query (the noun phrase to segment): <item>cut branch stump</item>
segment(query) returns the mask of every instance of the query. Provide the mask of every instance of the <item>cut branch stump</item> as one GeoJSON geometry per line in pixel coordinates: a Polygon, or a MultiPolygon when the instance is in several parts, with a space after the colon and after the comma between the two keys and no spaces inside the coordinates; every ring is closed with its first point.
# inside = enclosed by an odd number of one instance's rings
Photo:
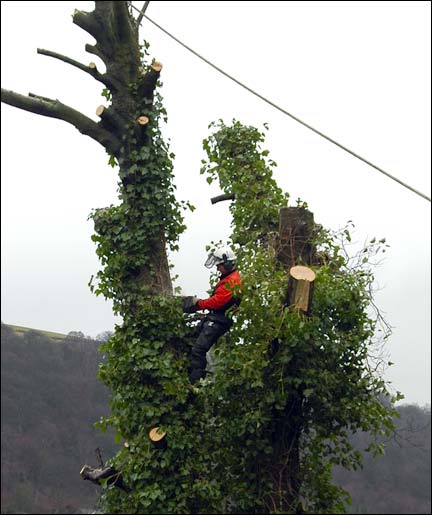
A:
{"type": "Polygon", "coordinates": [[[101,480],[107,480],[107,485],[113,485],[116,487],[121,489],[127,493],[131,491],[124,483],[122,478],[121,471],[118,471],[114,468],[109,466],[101,468],[93,468],[88,465],[84,465],[80,472],[81,477],[85,480],[88,480],[100,486],[101,486],[101,480]]]}
{"type": "Polygon", "coordinates": [[[287,297],[287,306],[293,306],[297,309],[305,314],[309,314],[310,312],[312,302],[315,276],[315,272],[308,267],[298,265],[290,268],[289,275],[287,297]]]}
{"type": "Polygon", "coordinates": [[[223,201],[230,200],[234,200],[235,198],[234,194],[224,194],[211,198],[211,203],[214,204],[223,201]]]}
{"type": "Polygon", "coordinates": [[[161,449],[164,450],[168,447],[167,446],[166,432],[162,431],[159,427],[155,427],[150,430],[149,434],[149,438],[150,440],[157,449],[161,449]]]}

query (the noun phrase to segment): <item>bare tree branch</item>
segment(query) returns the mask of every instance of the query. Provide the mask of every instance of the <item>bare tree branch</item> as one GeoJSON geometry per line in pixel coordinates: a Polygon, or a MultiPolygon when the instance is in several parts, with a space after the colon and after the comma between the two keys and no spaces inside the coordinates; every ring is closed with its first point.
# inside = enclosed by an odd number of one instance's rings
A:
{"type": "Polygon", "coordinates": [[[1,101],[18,108],[37,114],[62,120],[76,127],[81,133],[90,137],[106,148],[109,153],[117,156],[120,149],[121,143],[111,133],[100,127],[100,125],[84,115],[59,101],[33,95],[31,97],[23,95],[1,88],[1,101]]]}
{"type": "Polygon", "coordinates": [[[82,64],[66,56],[47,50],[38,48],[37,53],[58,59],[62,61],[72,65],[89,74],[94,78],[105,85],[112,90],[116,90],[115,86],[109,78],[99,72],[96,68],[92,68],[88,66],[82,64]]]}
{"type": "Polygon", "coordinates": [[[104,468],[104,463],[102,458],[101,451],[99,447],[98,446],[95,450],[95,453],[97,457],[100,468],[104,468]]]}
{"type": "Polygon", "coordinates": [[[124,484],[121,472],[110,466],[99,468],[94,469],[88,465],[84,465],[80,472],[81,477],[85,480],[88,480],[94,483],[94,484],[101,485],[101,480],[106,480],[108,485],[113,485],[128,493],[132,490],[124,484]]]}
{"type": "MultiPolygon", "coordinates": [[[[73,14],[73,23],[75,24],[91,35],[97,40],[97,36],[99,33],[101,28],[97,21],[95,13],[96,11],[90,13],[85,11],[75,10],[73,14]]],[[[101,9],[100,2],[96,2],[96,9],[101,9]]]]}
{"type": "Polygon", "coordinates": [[[145,2],[141,11],[136,21],[139,26],[141,22],[147,8],[149,3],[150,3],[149,0],[145,2]]]}

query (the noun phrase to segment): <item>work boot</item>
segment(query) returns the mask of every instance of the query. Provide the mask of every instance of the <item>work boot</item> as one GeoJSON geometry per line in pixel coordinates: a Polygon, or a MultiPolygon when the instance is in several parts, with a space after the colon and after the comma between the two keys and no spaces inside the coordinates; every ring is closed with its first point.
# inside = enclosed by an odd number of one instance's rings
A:
{"type": "Polygon", "coordinates": [[[194,368],[196,369],[193,369],[189,376],[190,383],[193,385],[197,383],[200,379],[204,379],[206,375],[206,374],[205,370],[198,368],[194,368]]]}

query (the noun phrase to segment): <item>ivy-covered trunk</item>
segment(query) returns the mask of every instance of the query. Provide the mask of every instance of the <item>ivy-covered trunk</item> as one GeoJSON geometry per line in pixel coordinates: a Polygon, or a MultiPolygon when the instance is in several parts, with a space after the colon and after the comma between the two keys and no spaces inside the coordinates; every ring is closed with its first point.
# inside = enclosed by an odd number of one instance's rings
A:
{"type": "Polygon", "coordinates": [[[127,443],[110,462],[121,470],[130,495],[110,489],[105,490],[104,510],[112,512],[188,513],[204,494],[190,481],[198,461],[193,459],[192,450],[200,447],[196,435],[203,423],[199,417],[194,420],[188,389],[188,360],[194,329],[189,327],[182,312],[180,299],[174,296],[167,251],[176,249],[179,236],[185,228],[181,211],[190,204],[180,206],[174,195],[172,155],[161,135],[160,124],[167,119],[160,96],[156,91],[162,66],[157,60],[147,64],[148,44],[139,42],[138,35],[139,22],[142,16],[134,17],[130,1],[97,1],[93,12],[74,11],[73,22],[95,39],[96,44],[86,44],[86,50],[100,59],[105,70],[93,62],[84,64],[50,50],[38,49],[39,53],[62,61],[79,69],[101,83],[106,103],[94,107],[100,120],[96,122],[57,100],[35,95],[25,96],[2,88],[2,101],[30,112],[63,120],[102,145],[108,154],[110,165],[119,169],[119,204],[96,209],[90,215],[94,222],[96,250],[103,268],[89,280],[92,291],[112,300],[114,312],[122,318],[111,339],[100,347],[105,356],[98,375],[111,390],[111,415],[97,423],[102,430],[109,426],[115,428],[117,441],[127,443]],[[169,425],[168,439],[170,448],[163,454],[150,442],[149,433],[154,428],[169,425]],[[186,478],[185,483],[179,488],[179,478],[186,478]]]}
{"type": "Polygon", "coordinates": [[[75,12],[73,21],[96,39],[96,45],[86,45],[86,50],[100,57],[105,65],[104,82],[106,86],[105,95],[110,103],[108,107],[100,106],[97,112],[101,118],[100,125],[112,134],[120,145],[111,153],[113,162],[117,160],[120,167],[120,197],[122,204],[117,208],[95,212],[96,231],[102,226],[105,230],[99,243],[110,240],[113,252],[122,260],[121,267],[128,272],[115,287],[122,298],[130,289],[130,281],[147,287],[150,294],[172,295],[172,288],[166,251],[167,232],[171,231],[170,237],[177,238],[172,234],[174,219],[178,214],[175,209],[176,202],[172,192],[172,166],[167,147],[163,144],[159,129],[160,118],[164,113],[159,99],[154,99],[154,91],[163,65],[154,61],[150,66],[145,64],[143,59],[146,53],[146,45],[140,46],[138,39],[138,25],[128,8],[127,2],[96,2],[95,11],[91,13],[75,12]]]}
{"type": "MultiPolygon", "coordinates": [[[[109,252],[115,255],[122,268],[127,268],[128,272],[111,279],[112,284],[104,284],[97,290],[114,299],[118,295],[123,303],[130,280],[141,284],[152,294],[173,295],[166,249],[167,244],[174,245],[183,227],[178,205],[173,194],[171,155],[160,134],[159,124],[166,114],[155,91],[162,67],[158,61],[146,65],[147,42],[140,45],[138,35],[139,24],[132,14],[129,1],[97,1],[93,12],[74,11],[73,22],[94,38],[97,43],[85,45],[87,52],[96,56],[102,61],[105,71],[99,70],[96,63],[84,64],[50,50],[39,49],[37,53],[58,59],[83,71],[102,84],[106,103],[94,108],[101,121],[96,122],[56,100],[34,95],[24,96],[14,92],[2,89],[2,101],[37,114],[61,119],[73,125],[82,133],[94,139],[103,146],[109,155],[111,165],[119,165],[119,184],[121,205],[97,210],[93,213],[99,246],[98,253],[104,265],[109,252]]],[[[107,270],[99,277],[107,282],[111,270],[107,270]]]]}
{"type": "Polygon", "coordinates": [[[235,199],[230,205],[233,222],[232,241],[238,245],[239,264],[244,276],[243,300],[230,345],[221,346],[218,353],[219,367],[214,387],[208,394],[223,421],[224,431],[232,436],[231,457],[220,461],[229,465],[231,471],[238,470],[238,484],[230,489],[236,500],[232,513],[345,513],[348,494],[332,484],[331,468],[336,463],[355,470],[361,463],[360,453],[348,442],[349,430],[370,431],[372,443],[369,450],[377,455],[384,450],[372,439],[381,434],[391,435],[393,410],[390,403],[401,398],[399,391],[394,397],[388,392],[384,381],[372,371],[369,360],[377,321],[369,315],[373,277],[369,264],[372,256],[384,250],[385,240],[374,239],[354,256],[347,255],[346,246],[352,239],[347,225],[337,234],[316,224],[306,202],[298,198],[296,207],[287,207],[289,194],[283,194],[272,177],[272,169],[277,163],[267,158],[269,151],[260,149],[265,136],[258,129],[236,122],[226,126],[221,120],[215,125],[216,131],[203,142],[208,158],[200,172],[208,174],[208,181],[218,180],[224,194],[219,199],[235,199]],[[313,303],[304,314],[288,301],[291,297],[288,281],[289,269],[295,265],[307,265],[315,277],[313,303]],[[220,406],[220,399],[230,398],[228,406],[220,406]],[[386,404],[381,401],[386,398],[391,401],[386,404]]]}

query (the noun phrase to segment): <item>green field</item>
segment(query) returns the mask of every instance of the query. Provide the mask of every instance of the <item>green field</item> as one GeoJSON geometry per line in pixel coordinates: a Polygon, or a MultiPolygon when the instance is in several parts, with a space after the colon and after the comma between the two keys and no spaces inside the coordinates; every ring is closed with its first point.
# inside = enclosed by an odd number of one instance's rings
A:
{"type": "Polygon", "coordinates": [[[31,331],[34,332],[39,333],[50,338],[54,340],[63,340],[68,336],[64,334],[47,331],[24,327],[14,325],[4,324],[6,325],[19,335],[22,335],[26,333],[31,331]]]}

